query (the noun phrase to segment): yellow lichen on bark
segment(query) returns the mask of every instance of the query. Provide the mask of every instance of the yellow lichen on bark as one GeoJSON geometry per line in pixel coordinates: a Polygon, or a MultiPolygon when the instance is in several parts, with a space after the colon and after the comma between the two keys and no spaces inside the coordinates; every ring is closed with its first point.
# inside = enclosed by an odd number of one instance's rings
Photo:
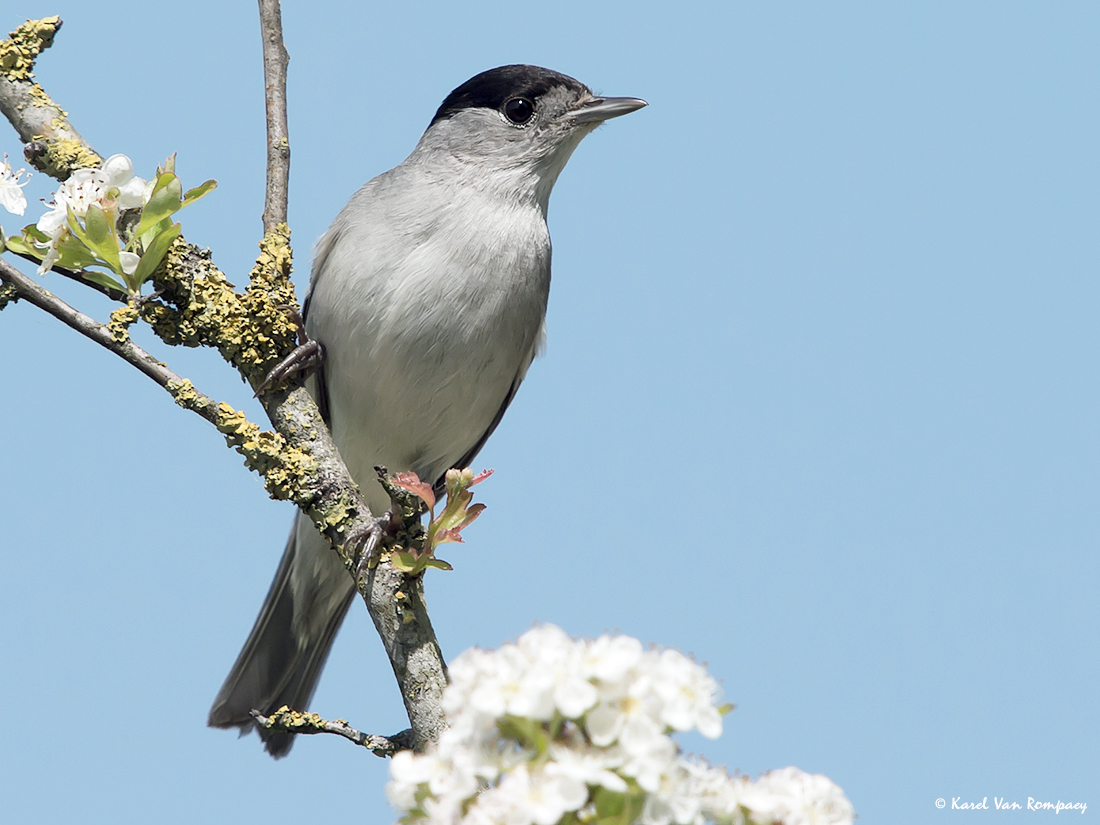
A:
{"type": "Polygon", "coordinates": [[[139,315],[137,307],[132,304],[127,304],[126,306],[120,307],[111,312],[109,321],[107,325],[113,340],[119,343],[124,343],[130,339],[128,327],[137,322],[139,315]]]}
{"type": "Polygon", "coordinates": [[[169,250],[165,271],[157,277],[155,287],[174,308],[150,303],[143,312],[143,316],[167,343],[188,346],[212,345],[255,386],[294,343],[298,329],[285,307],[298,304],[289,276],[292,261],[288,230],[284,225],[276,232],[267,234],[260,243],[261,252],[251,274],[250,282],[243,294],[237,293],[224,274],[202,253],[182,240],[177,240],[169,250]],[[191,272],[191,277],[180,279],[177,272],[191,272]]]}
{"type": "Polygon", "coordinates": [[[54,36],[61,25],[61,18],[57,15],[37,20],[29,20],[11,32],[9,39],[0,41],[0,74],[14,80],[28,80],[33,77],[34,62],[38,55],[52,44],[54,36]]]}

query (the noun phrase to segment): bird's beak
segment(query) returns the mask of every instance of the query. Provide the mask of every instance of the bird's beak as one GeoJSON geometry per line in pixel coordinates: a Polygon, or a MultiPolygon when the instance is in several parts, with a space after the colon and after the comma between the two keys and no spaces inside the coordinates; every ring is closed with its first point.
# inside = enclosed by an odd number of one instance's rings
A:
{"type": "Polygon", "coordinates": [[[566,116],[576,123],[601,122],[633,112],[648,105],[646,101],[641,99],[628,97],[606,97],[596,96],[587,100],[577,109],[566,116]]]}

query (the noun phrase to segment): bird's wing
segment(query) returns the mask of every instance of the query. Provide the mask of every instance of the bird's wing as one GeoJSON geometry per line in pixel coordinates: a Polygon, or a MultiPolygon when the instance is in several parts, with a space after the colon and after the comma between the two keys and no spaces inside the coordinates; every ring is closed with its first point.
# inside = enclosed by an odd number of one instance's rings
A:
{"type": "MultiPolygon", "coordinates": [[[[499,408],[487,428],[474,445],[455,463],[454,467],[461,469],[468,467],[500,423],[506,411],[514,397],[522,380],[523,375],[519,374],[512,383],[499,408]]],[[[441,495],[444,488],[445,476],[436,481],[434,487],[437,495],[441,495]]]]}

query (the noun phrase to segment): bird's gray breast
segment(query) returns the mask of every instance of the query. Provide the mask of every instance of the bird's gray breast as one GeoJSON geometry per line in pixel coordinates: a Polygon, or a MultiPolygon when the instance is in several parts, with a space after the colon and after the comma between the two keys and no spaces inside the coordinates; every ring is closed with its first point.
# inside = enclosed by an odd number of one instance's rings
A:
{"type": "Polygon", "coordinates": [[[448,186],[398,168],[361,188],[318,244],[310,296],[308,330],[326,349],[325,373],[333,433],[351,472],[362,484],[370,478],[375,464],[384,464],[391,470],[413,469],[426,480],[437,477],[478,443],[533,359],[541,338],[550,281],[550,240],[543,215],[536,205],[495,197],[475,187],[448,186]]]}

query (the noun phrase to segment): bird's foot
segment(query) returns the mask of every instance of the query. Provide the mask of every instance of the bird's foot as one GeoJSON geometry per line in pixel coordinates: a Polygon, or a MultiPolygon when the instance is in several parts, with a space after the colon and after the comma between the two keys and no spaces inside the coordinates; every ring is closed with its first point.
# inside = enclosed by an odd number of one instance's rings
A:
{"type": "Polygon", "coordinates": [[[393,519],[391,512],[387,511],[380,516],[355,529],[348,534],[344,544],[346,553],[353,554],[359,550],[355,576],[357,587],[361,588],[369,570],[377,564],[377,555],[385,535],[390,532],[393,519]]]}
{"type": "Polygon", "coordinates": [[[294,375],[310,373],[322,364],[324,359],[324,347],[318,342],[310,338],[306,332],[304,320],[297,306],[284,305],[279,308],[286,310],[297,326],[298,346],[274,367],[256,389],[254,397],[257,397],[269,387],[294,375]]]}

